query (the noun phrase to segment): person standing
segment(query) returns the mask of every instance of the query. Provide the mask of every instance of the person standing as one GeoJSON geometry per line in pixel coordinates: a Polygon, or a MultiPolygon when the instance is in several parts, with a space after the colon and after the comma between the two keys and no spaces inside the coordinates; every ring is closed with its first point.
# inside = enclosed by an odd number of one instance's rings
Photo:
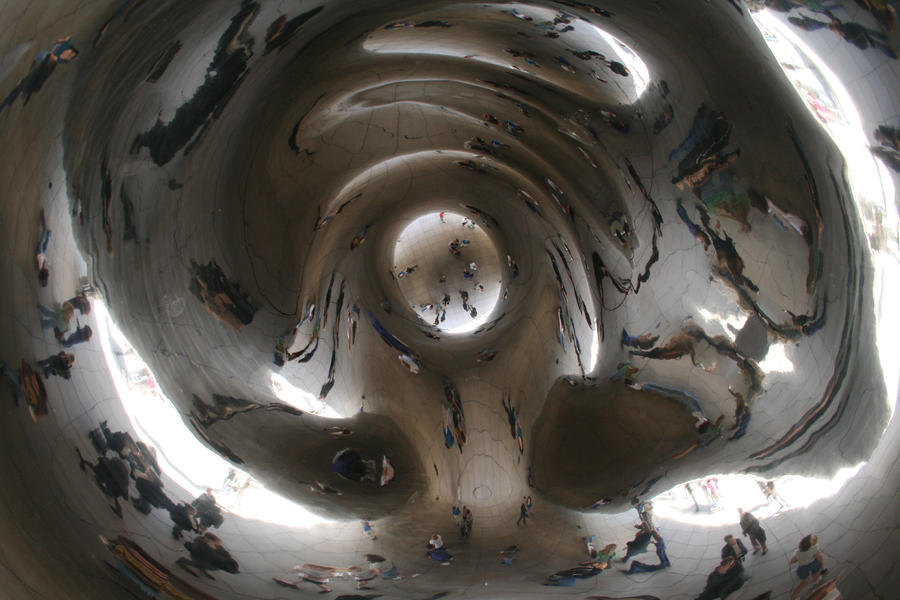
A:
{"type": "Polygon", "coordinates": [[[524,501],[520,506],[520,514],[517,520],[517,526],[523,523],[527,526],[528,510],[524,501]]]}
{"type": "Polygon", "coordinates": [[[684,485],[685,491],[689,494],[694,504],[694,512],[699,512],[700,508],[699,504],[696,498],[692,487],[690,483],[685,483],[684,485]]]}
{"type": "Polygon", "coordinates": [[[462,509],[460,532],[462,540],[467,540],[471,533],[473,525],[473,515],[470,509],[464,505],[462,509]]]}
{"type": "Polygon", "coordinates": [[[775,488],[775,482],[770,480],[766,482],[763,488],[763,492],[769,504],[773,500],[779,503],[781,510],[788,508],[788,504],[784,500],[775,488]]]}
{"type": "Polygon", "coordinates": [[[791,564],[797,563],[796,575],[801,579],[792,592],[791,596],[792,600],[798,597],[804,588],[812,581],[814,586],[820,577],[827,573],[827,569],[823,569],[824,562],[824,558],[818,546],[818,539],[816,535],[811,534],[804,537],[799,543],[798,550],[788,563],[791,564]]]}
{"type": "Polygon", "coordinates": [[[372,526],[369,521],[362,521],[363,534],[373,541],[377,540],[377,535],[376,535],[372,526]]]}
{"type": "Polygon", "coordinates": [[[755,554],[761,550],[763,555],[767,554],[766,535],[757,518],[750,513],[745,511],[740,507],[738,511],[740,515],[740,523],[743,535],[748,536],[752,544],[754,549],[753,553],[755,554]]]}
{"type": "Polygon", "coordinates": [[[713,504],[718,507],[720,503],[721,495],[718,486],[718,482],[717,478],[709,478],[704,481],[704,487],[707,491],[710,498],[713,504]]]}
{"type": "Polygon", "coordinates": [[[56,375],[66,379],[70,379],[70,367],[74,364],[75,358],[74,354],[68,353],[62,351],[57,354],[38,361],[38,364],[43,370],[45,378],[49,378],[52,375],[56,375]]]}
{"type": "Polygon", "coordinates": [[[724,541],[726,542],[721,551],[721,556],[722,560],[732,557],[738,561],[743,561],[747,553],[747,550],[741,540],[736,538],[733,535],[729,534],[724,537],[724,541]]]}

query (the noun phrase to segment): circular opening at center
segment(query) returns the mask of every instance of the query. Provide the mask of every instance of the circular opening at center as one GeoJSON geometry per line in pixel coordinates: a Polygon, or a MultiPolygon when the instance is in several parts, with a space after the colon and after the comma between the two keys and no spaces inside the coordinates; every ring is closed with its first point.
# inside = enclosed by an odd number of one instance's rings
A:
{"type": "Polygon", "coordinates": [[[452,333],[463,333],[476,329],[486,321],[496,305],[501,292],[502,270],[497,250],[483,225],[469,216],[450,212],[433,212],[415,219],[402,231],[395,244],[393,255],[393,273],[400,288],[410,307],[423,322],[437,330],[452,333]]]}

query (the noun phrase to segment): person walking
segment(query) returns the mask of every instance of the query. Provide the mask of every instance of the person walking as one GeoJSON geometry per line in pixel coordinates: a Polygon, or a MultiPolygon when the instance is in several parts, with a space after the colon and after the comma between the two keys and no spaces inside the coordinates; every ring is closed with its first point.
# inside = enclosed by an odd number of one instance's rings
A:
{"type": "Polygon", "coordinates": [[[468,539],[471,533],[473,525],[473,515],[470,509],[464,505],[462,509],[460,531],[461,539],[466,540],[468,539]]]}
{"type": "Polygon", "coordinates": [[[527,526],[528,510],[524,501],[520,506],[520,514],[517,520],[517,526],[523,523],[527,526]]]}
{"type": "Polygon", "coordinates": [[[776,490],[774,481],[771,480],[766,482],[763,488],[763,492],[769,505],[774,500],[779,503],[780,507],[779,511],[789,507],[787,503],[776,490]]]}
{"type": "Polygon", "coordinates": [[[740,523],[743,535],[748,536],[754,549],[753,553],[755,554],[761,550],[763,555],[767,554],[766,535],[757,518],[750,513],[745,511],[740,507],[738,511],[740,515],[740,523]]]}
{"type": "Polygon", "coordinates": [[[804,537],[799,543],[798,550],[790,560],[789,564],[797,563],[796,575],[801,579],[792,592],[791,596],[792,600],[797,598],[810,581],[815,585],[819,578],[827,573],[827,569],[823,569],[824,562],[824,558],[818,546],[818,539],[816,535],[811,534],[804,537]]]}

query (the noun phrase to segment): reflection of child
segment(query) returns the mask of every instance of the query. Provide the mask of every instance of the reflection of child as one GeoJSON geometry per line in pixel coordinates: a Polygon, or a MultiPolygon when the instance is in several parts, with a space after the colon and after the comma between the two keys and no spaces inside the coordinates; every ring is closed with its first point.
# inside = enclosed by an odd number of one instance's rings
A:
{"type": "Polygon", "coordinates": [[[367,521],[362,521],[362,526],[364,534],[372,540],[377,540],[377,537],[371,524],[367,521]]]}

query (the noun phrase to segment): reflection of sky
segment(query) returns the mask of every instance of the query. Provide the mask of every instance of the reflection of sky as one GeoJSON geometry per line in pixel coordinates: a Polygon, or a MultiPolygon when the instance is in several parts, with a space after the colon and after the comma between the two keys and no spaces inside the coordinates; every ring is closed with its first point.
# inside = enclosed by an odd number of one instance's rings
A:
{"type": "MultiPolygon", "coordinates": [[[[690,483],[701,510],[695,511],[694,503],[682,484],[652,499],[654,514],[661,517],[691,524],[696,526],[717,527],[736,524],[738,520],[738,507],[751,512],[758,518],[763,519],[773,516],[781,508],[775,499],[769,505],[758,484],[767,480],[747,475],[726,474],[709,476],[716,478],[721,496],[718,506],[714,506],[700,486],[706,478],[690,483]]],[[[840,469],[831,480],[810,477],[790,476],[773,479],[776,491],[790,507],[785,510],[805,509],[819,499],[832,496],[838,493],[844,485],[858,473],[864,463],[851,467],[840,469]]]]}
{"type": "Polygon", "coordinates": [[[615,56],[606,58],[615,58],[629,69],[631,75],[625,79],[615,74],[616,81],[626,94],[631,102],[637,101],[648,86],[650,79],[649,70],[644,62],[630,47],[620,40],[597,26],[591,25],[590,27],[605,41],[612,50],[615,56]],[[624,89],[622,81],[629,81],[631,89],[624,89]]]}
{"type": "Polygon", "coordinates": [[[314,394],[301,389],[293,385],[284,377],[273,370],[270,375],[270,386],[275,396],[283,402],[306,413],[322,417],[339,419],[344,417],[325,402],[314,394]]]}
{"type": "MultiPolygon", "coordinates": [[[[218,502],[238,516],[296,527],[308,527],[328,521],[309,512],[299,505],[265,489],[255,482],[239,496],[220,491],[232,465],[197,440],[172,402],[162,395],[140,386],[131,387],[128,383],[129,376],[144,372],[147,367],[112,320],[103,302],[92,298],[92,308],[96,316],[97,332],[112,380],[136,436],[156,449],[160,467],[166,476],[192,496],[197,496],[208,487],[213,488],[218,502]],[[125,352],[123,364],[128,371],[124,373],[117,360],[125,352]]],[[[249,475],[236,468],[240,480],[246,480],[249,475]]]]}

